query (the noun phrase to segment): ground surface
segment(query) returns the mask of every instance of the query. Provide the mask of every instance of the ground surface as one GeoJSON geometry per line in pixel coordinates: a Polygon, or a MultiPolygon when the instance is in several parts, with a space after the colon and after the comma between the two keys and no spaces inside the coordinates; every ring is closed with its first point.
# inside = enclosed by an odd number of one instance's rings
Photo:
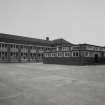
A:
{"type": "Polygon", "coordinates": [[[30,64],[25,63],[21,64],[0,64],[0,105],[105,105],[105,66],[70,66],[58,65],[30,64]]]}

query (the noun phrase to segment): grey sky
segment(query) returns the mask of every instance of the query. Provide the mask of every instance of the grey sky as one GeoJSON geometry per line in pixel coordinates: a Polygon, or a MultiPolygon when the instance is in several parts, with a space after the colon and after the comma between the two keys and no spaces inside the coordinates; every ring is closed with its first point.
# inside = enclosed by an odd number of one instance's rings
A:
{"type": "Polygon", "coordinates": [[[5,33],[21,35],[38,38],[44,38],[49,35],[50,39],[60,38],[63,38],[73,43],[87,43],[99,45],[105,45],[105,0],[0,0],[0,33],[5,33]]]}

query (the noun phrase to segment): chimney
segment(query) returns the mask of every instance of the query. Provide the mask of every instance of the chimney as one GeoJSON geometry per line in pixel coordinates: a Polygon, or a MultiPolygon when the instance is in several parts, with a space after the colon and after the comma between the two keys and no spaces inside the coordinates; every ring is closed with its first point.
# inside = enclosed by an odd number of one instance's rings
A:
{"type": "Polygon", "coordinates": [[[49,41],[49,37],[46,37],[46,40],[49,41]]]}

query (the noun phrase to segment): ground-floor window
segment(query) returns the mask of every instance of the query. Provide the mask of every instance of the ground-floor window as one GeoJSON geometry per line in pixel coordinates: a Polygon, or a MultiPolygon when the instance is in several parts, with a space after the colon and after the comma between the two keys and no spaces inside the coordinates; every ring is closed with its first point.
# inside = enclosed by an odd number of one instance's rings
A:
{"type": "Polygon", "coordinates": [[[77,51],[73,51],[72,54],[73,57],[78,57],[79,56],[79,52],[77,51]]]}
{"type": "Polygon", "coordinates": [[[63,57],[63,53],[61,52],[57,52],[57,57],[63,57]]]}
{"type": "Polygon", "coordinates": [[[56,53],[51,53],[51,57],[56,57],[56,53]]]}
{"type": "Polygon", "coordinates": [[[28,59],[28,53],[26,52],[21,52],[21,58],[24,59],[28,59]]]}
{"type": "Polygon", "coordinates": [[[18,57],[18,52],[11,52],[10,55],[11,59],[17,59],[18,57]]]}
{"type": "Polygon", "coordinates": [[[48,53],[45,53],[44,56],[47,57],[48,57],[48,53]]]}
{"type": "Polygon", "coordinates": [[[9,57],[8,56],[7,52],[0,52],[0,59],[5,60],[9,57]]]}
{"type": "Polygon", "coordinates": [[[71,56],[71,52],[64,52],[64,57],[70,57],[71,56]]]}
{"type": "Polygon", "coordinates": [[[30,53],[30,58],[33,59],[42,58],[43,55],[42,54],[30,53]]]}
{"type": "Polygon", "coordinates": [[[89,57],[90,55],[90,54],[87,50],[84,55],[85,57],[89,57]]]}
{"type": "Polygon", "coordinates": [[[56,57],[56,53],[45,53],[44,56],[47,57],[56,57]]]}

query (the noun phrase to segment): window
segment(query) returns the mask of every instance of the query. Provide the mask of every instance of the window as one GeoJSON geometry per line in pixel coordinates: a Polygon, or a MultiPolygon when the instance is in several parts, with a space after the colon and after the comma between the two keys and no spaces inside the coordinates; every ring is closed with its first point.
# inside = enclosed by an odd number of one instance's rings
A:
{"type": "Polygon", "coordinates": [[[2,47],[2,44],[0,42],[0,47],[2,47]]]}
{"type": "Polygon", "coordinates": [[[73,56],[75,56],[75,52],[73,52],[73,56]]]}
{"type": "Polygon", "coordinates": [[[14,45],[10,45],[11,49],[13,46],[14,45]]]}
{"type": "Polygon", "coordinates": [[[62,47],[62,51],[69,51],[69,47],[62,47]]]}
{"type": "Polygon", "coordinates": [[[64,52],[64,57],[70,57],[71,56],[71,52],[64,52]]]}
{"type": "Polygon", "coordinates": [[[11,53],[11,57],[13,55],[12,51],[11,53]]]}
{"type": "Polygon", "coordinates": [[[51,57],[51,54],[49,52],[48,57],[51,57]]]}
{"type": "Polygon", "coordinates": [[[55,53],[51,53],[51,57],[55,57],[55,53]]]}
{"type": "Polygon", "coordinates": [[[56,51],[59,51],[59,48],[57,46],[56,51]]]}
{"type": "Polygon", "coordinates": [[[7,56],[7,52],[5,52],[5,56],[7,56]]]}
{"type": "Polygon", "coordinates": [[[71,49],[74,50],[79,50],[81,48],[78,46],[72,46],[71,49]]]}
{"type": "Polygon", "coordinates": [[[57,57],[62,57],[63,55],[63,53],[62,52],[58,52],[57,55],[57,57]]]}
{"type": "Polygon", "coordinates": [[[2,47],[4,47],[4,44],[2,44],[2,47]]]}
{"type": "Polygon", "coordinates": [[[23,56],[23,53],[21,53],[21,56],[23,56]]]}
{"type": "Polygon", "coordinates": [[[7,47],[7,44],[5,44],[5,47],[7,47]]]}
{"type": "Polygon", "coordinates": [[[45,53],[45,57],[49,57],[48,53],[45,53]]]}
{"type": "Polygon", "coordinates": [[[85,56],[88,57],[89,56],[89,52],[85,52],[85,56]]]}
{"type": "Polygon", "coordinates": [[[76,52],[72,52],[72,56],[74,57],[78,57],[79,56],[79,52],[75,51],[76,52]]]}
{"type": "Polygon", "coordinates": [[[2,57],[2,53],[0,51],[0,59],[2,57]]]}
{"type": "Polygon", "coordinates": [[[16,45],[16,49],[17,48],[20,46],[16,45]]]}
{"type": "Polygon", "coordinates": [[[78,52],[76,52],[76,56],[79,56],[78,52]]]}
{"type": "Polygon", "coordinates": [[[52,48],[52,50],[50,51],[55,52],[56,50],[56,48],[52,48]]]}

